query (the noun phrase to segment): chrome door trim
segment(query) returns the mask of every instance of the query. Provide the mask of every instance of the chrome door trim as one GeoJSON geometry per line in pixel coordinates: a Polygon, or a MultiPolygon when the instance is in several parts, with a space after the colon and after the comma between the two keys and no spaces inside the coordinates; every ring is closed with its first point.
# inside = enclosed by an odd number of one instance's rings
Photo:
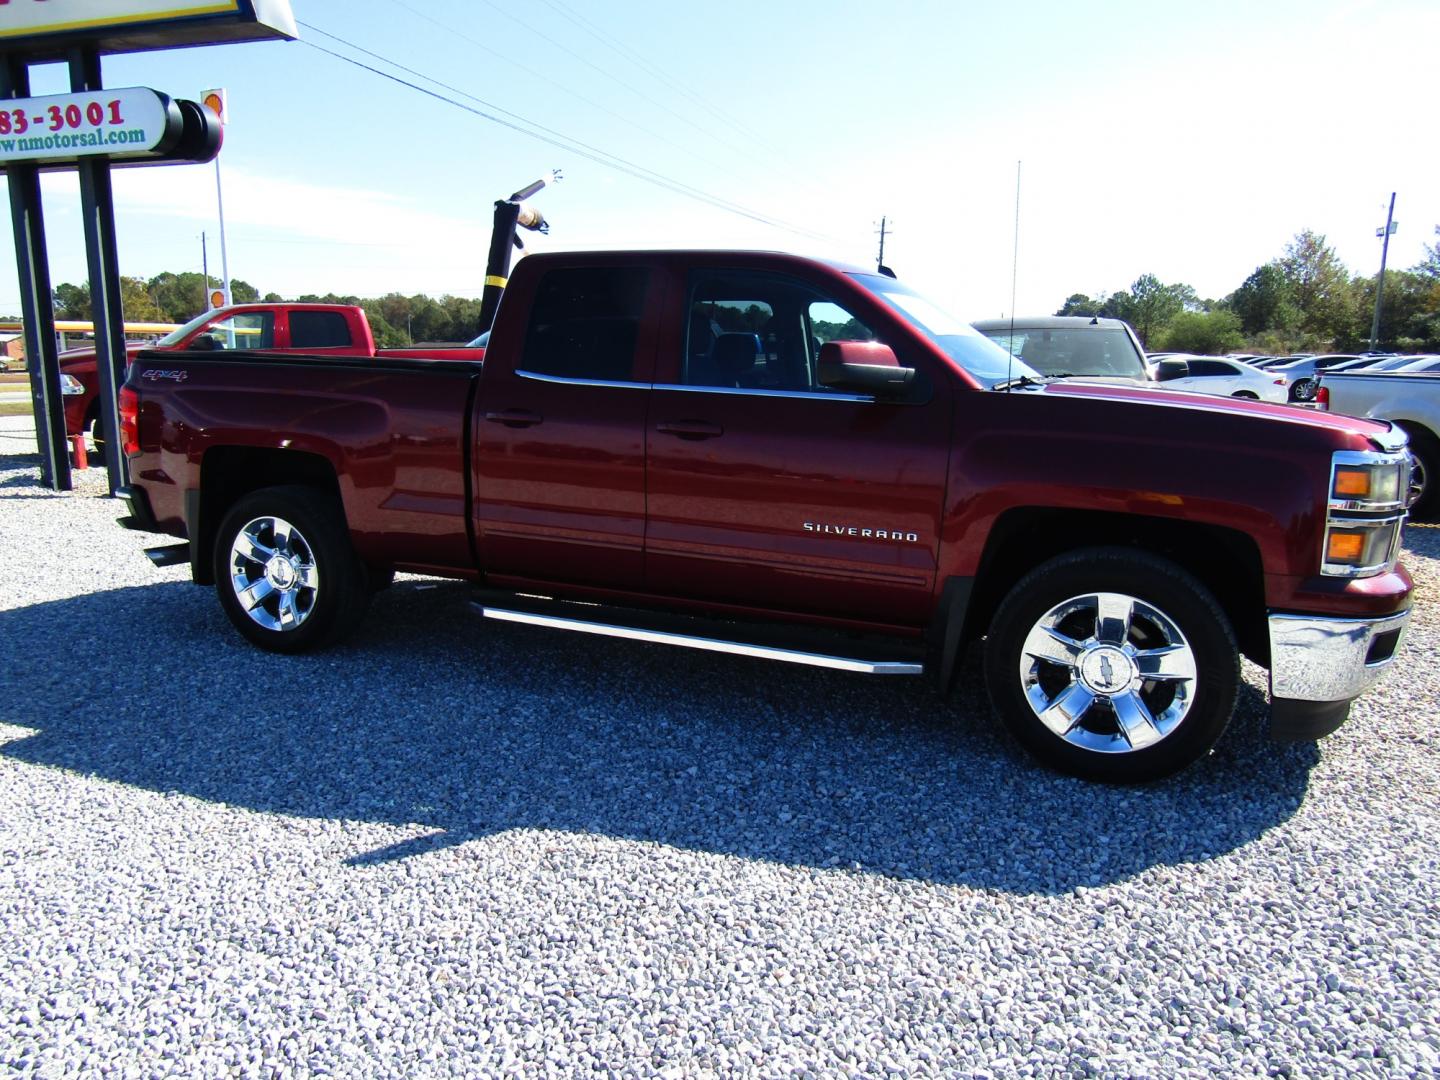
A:
{"type": "Polygon", "coordinates": [[[518,377],[545,383],[578,386],[648,389],[650,384],[629,380],[601,380],[555,376],[519,369],[514,372],[518,377]]]}
{"type": "Polygon", "coordinates": [[[837,401],[857,403],[873,403],[877,400],[872,395],[862,395],[805,391],[770,390],[756,388],[737,388],[682,384],[655,384],[650,388],[660,391],[674,391],[697,392],[736,396],[746,396],[791,399],[837,401]]]}

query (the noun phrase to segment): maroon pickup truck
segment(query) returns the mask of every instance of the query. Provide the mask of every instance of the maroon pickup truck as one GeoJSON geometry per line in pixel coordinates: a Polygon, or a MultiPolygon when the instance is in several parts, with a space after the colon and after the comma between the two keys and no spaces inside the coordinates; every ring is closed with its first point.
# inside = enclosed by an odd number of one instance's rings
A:
{"type": "Polygon", "coordinates": [[[399,569],[472,581],[486,617],[877,674],[928,674],[950,690],[966,644],[983,640],[985,677],[995,709],[1018,740],[1049,765],[1086,778],[1130,782],[1166,775],[1205,755],[1232,717],[1242,654],[1269,668],[1275,738],[1315,738],[1334,730],[1395,655],[1409,618],[1411,580],[1397,561],[1410,465],[1404,433],[1389,424],[1139,386],[1051,383],[893,279],[861,270],[762,252],[534,254],[515,268],[483,364],[266,355],[140,354],[121,393],[122,430],[131,473],[128,526],[187,539],[149,552],[159,565],[188,560],[196,583],[214,586],[232,624],[259,647],[289,653],[330,643],[356,625],[371,593],[399,569]]]}
{"type": "MultiPolygon", "coordinates": [[[[127,353],[131,359],[144,349],[225,351],[258,350],[352,357],[408,357],[473,360],[483,359],[483,348],[437,346],[405,349],[377,349],[365,311],[356,305],[276,302],[232,305],[207,311],[169,334],[155,345],[127,342],[127,353]]],[[[98,369],[94,348],[70,350],[59,357],[68,436],[90,433],[97,448],[104,446],[100,419],[98,369]]]]}

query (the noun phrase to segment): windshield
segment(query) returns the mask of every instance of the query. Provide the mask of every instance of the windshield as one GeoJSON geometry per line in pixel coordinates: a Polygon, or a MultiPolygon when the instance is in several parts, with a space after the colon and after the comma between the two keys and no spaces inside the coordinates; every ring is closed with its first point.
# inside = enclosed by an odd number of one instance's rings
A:
{"type": "Polygon", "coordinates": [[[1021,377],[1038,378],[1040,374],[1023,361],[1015,358],[958,318],[947,313],[930,301],[899,284],[896,280],[879,275],[856,274],[855,279],[886,302],[907,322],[931,340],[971,375],[986,386],[1021,377]]]}
{"type": "Polygon", "coordinates": [[[155,345],[162,347],[179,344],[190,333],[218,315],[218,309],[212,309],[201,313],[185,324],[161,338],[155,345]]]}
{"type": "Polygon", "coordinates": [[[1086,325],[1050,328],[1028,328],[1023,326],[983,329],[981,333],[1043,375],[1057,377],[1078,376],[1101,377],[1118,377],[1143,380],[1147,378],[1145,365],[1130,337],[1123,328],[1086,325]]]}

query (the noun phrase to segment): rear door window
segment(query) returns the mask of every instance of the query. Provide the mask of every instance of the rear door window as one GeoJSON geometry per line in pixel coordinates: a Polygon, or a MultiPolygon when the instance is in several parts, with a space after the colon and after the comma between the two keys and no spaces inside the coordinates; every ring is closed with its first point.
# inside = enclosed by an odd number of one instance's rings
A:
{"type": "Polygon", "coordinates": [[[348,347],[354,344],[350,331],[349,321],[341,312],[317,311],[292,311],[289,315],[291,346],[297,349],[314,349],[348,347]]]}
{"type": "Polygon", "coordinates": [[[548,272],[539,283],[518,372],[564,379],[610,382],[635,381],[636,353],[640,322],[649,284],[650,269],[642,267],[560,268],[548,272]]]}

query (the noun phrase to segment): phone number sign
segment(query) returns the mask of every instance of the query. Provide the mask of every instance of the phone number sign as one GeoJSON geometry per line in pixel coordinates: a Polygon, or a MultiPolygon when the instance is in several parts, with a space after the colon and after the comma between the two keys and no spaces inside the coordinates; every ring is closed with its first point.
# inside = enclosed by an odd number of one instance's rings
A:
{"type": "Polygon", "coordinates": [[[0,99],[0,167],[17,162],[38,163],[72,161],[77,157],[106,156],[122,159],[151,157],[168,149],[179,137],[184,123],[171,99],[149,88],[129,88],[18,99],[0,99]]]}
{"type": "Polygon", "coordinates": [[[93,45],[103,52],[120,52],[271,38],[295,38],[296,28],[288,0],[0,0],[0,46],[21,48],[33,56],[44,56],[74,44],[93,45]]]}

